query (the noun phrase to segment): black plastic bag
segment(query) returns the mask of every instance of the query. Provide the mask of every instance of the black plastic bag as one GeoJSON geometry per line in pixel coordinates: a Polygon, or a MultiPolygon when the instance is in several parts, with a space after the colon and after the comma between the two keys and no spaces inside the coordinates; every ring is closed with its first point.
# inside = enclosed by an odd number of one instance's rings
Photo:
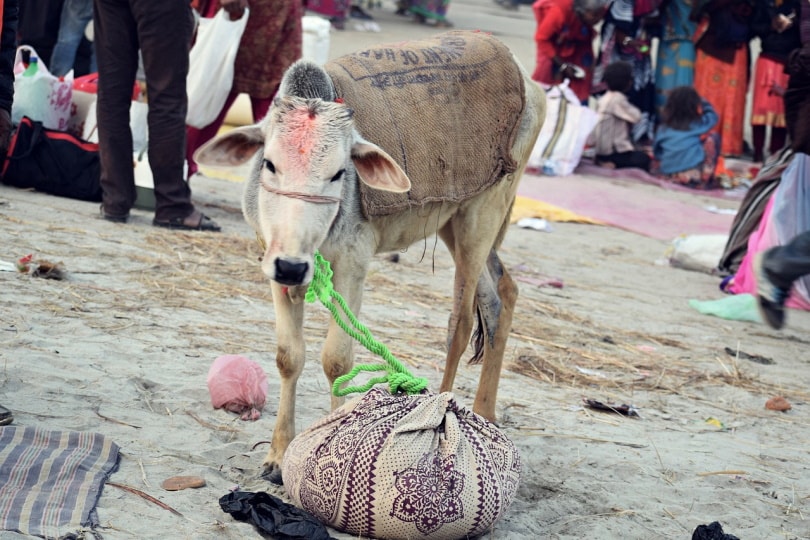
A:
{"type": "Polygon", "coordinates": [[[223,511],[232,515],[235,519],[253,524],[262,532],[270,535],[279,540],[335,540],[329,534],[326,527],[310,514],[265,492],[257,492],[233,491],[221,497],[219,502],[223,511]]]}
{"type": "Polygon", "coordinates": [[[738,537],[733,535],[724,533],[723,529],[720,523],[715,521],[708,525],[699,525],[693,533],[692,540],[740,540],[738,537]]]}

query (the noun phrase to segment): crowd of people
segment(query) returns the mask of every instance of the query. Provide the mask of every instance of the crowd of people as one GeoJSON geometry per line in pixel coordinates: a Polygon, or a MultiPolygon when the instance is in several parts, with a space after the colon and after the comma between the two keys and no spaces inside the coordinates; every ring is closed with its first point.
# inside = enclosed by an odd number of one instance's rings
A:
{"type": "Polygon", "coordinates": [[[779,152],[788,141],[784,94],[789,82],[785,67],[790,53],[809,43],[806,28],[810,23],[810,2],[806,0],[536,0],[532,5],[536,19],[536,62],[533,79],[548,86],[566,80],[585,106],[595,97],[600,123],[593,134],[597,163],[609,167],[639,167],[678,183],[700,189],[717,187],[716,168],[720,157],[742,157],[747,154],[758,163],[779,152]],[[746,147],[744,134],[748,88],[752,88],[751,143],[746,147]],[[759,38],[761,50],[751,74],[751,40],[759,38]],[[598,25],[601,21],[597,54],[593,54],[598,25]],[[652,47],[655,37],[659,46],[652,47]]]}

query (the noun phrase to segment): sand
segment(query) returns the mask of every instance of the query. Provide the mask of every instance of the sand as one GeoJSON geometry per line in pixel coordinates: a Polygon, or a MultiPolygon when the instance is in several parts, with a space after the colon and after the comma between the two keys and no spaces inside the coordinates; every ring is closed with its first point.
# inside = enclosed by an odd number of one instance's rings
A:
{"type": "MultiPolygon", "coordinates": [[[[808,334],[810,315],[790,311],[786,330],[776,333],[760,323],[730,321],[703,315],[688,307],[688,299],[720,299],[717,277],[661,264],[668,243],[611,227],[555,222],[552,233],[512,227],[500,253],[522,286],[497,407],[501,427],[520,447],[525,470],[514,505],[488,538],[688,538],[696,526],[717,520],[740,538],[808,538],[810,527],[804,519],[810,494],[807,468],[808,334]],[[599,412],[583,406],[583,398],[636,407],[639,418],[599,412]],[[765,401],[777,394],[786,397],[794,408],[786,413],[765,410],[765,401]],[[771,359],[769,366],[728,354],[725,348],[771,359]],[[548,277],[562,281],[562,288],[540,286],[548,277]]],[[[173,232],[152,227],[150,212],[135,211],[129,225],[112,224],[97,218],[98,205],[3,187],[0,191],[1,260],[11,262],[27,254],[64,265],[68,278],[60,281],[1,271],[2,336],[0,402],[14,411],[16,425],[101,432],[122,446],[122,465],[111,481],[143,491],[183,514],[183,518],[120,488],[106,486],[97,508],[107,538],[258,538],[258,533],[219,510],[218,499],[234,487],[283,496],[283,490],[258,477],[274,421],[278,383],[274,362],[273,312],[269,289],[256,261],[258,249],[238,210],[241,183],[197,176],[192,183],[198,205],[225,227],[222,234],[173,232]],[[251,423],[211,406],[205,378],[212,361],[221,354],[243,354],[263,364],[270,382],[269,398],[260,420],[251,423]],[[201,475],[208,484],[201,488],[167,492],[160,483],[174,475],[201,475]]],[[[380,255],[372,264],[361,320],[417,375],[427,377],[436,390],[441,377],[452,268],[444,248],[431,239],[401,254],[397,264],[380,255]]],[[[323,307],[309,305],[306,325],[309,357],[299,388],[299,430],[329,412],[328,389],[317,358],[329,315],[323,307]]],[[[456,398],[471,407],[479,367],[462,365],[457,381],[456,398]]],[[[700,197],[632,183],[635,189],[655,189],[664,197],[704,204],[700,197]]],[[[363,351],[359,361],[375,361],[363,351]]]]}

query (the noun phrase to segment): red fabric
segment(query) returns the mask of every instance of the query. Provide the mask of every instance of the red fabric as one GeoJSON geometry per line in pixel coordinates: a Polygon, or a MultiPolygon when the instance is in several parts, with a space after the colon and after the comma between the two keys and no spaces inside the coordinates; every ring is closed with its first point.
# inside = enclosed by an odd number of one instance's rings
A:
{"type": "Polygon", "coordinates": [[[757,59],[753,87],[753,96],[751,124],[778,127],[786,127],[784,100],[781,92],[775,91],[776,87],[781,88],[782,94],[787,87],[789,76],[784,72],[785,64],[768,57],[760,55],[757,59]]]}
{"type": "Polygon", "coordinates": [[[592,46],[594,35],[593,29],[585,26],[573,9],[573,0],[537,0],[533,5],[537,26],[534,37],[536,44],[536,67],[532,76],[533,80],[546,84],[554,84],[560,82],[560,78],[555,74],[553,59],[556,55],[562,60],[579,66],[585,69],[586,75],[584,79],[572,80],[570,86],[580,100],[587,100],[591,88],[593,60],[592,46]]]}

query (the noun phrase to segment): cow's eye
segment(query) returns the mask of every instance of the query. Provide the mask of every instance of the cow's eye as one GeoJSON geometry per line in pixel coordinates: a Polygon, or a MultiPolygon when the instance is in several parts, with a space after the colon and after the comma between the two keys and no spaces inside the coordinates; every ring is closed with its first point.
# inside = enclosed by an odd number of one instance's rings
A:
{"type": "Polygon", "coordinates": [[[345,172],[345,169],[341,169],[332,177],[330,181],[333,182],[337,181],[341,179],[345,172]]]}
{"type": "Polygon", "coordinates": [[[276,173],[276,169],[273,163],[269,160],[265,159],[264,162],[265,167],[272,173],[276,173]]]}

